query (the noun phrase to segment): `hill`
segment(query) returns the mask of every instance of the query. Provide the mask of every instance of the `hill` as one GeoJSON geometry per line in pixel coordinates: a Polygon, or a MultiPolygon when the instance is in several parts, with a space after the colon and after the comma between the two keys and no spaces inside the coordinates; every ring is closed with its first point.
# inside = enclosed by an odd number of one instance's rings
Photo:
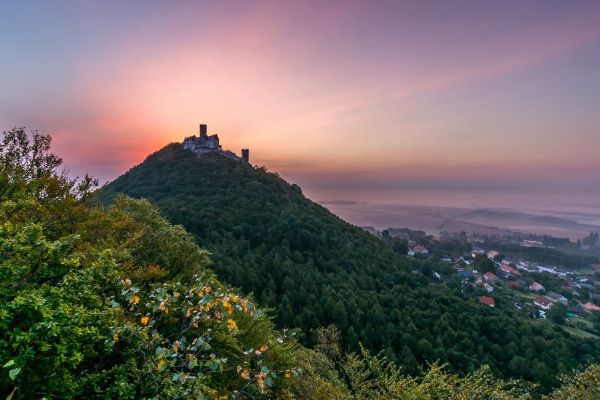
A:
{"type": "Polygon", "coordinates": [[[303,196],[300,188],[261,168],[211,155],[200,158],[172,143],[100,190],[100,199],[107,205],[117,193],[150,200],[170,222],[183,225],[201,245],[212,253],[213,269],[221,280],[254,295],[262,305],[274,308],[278,327],[300,327],[304,332],[333,323],[340,329],[346,345],[355,350],[360,342],[371,350],[380,351],[403,366],[406,372],[416,374],[422,365],[438,360],[463,373],[475,370],[483,364],[489,364],[494,372],[504,377],[521,377],[551,388],[557,375],[588,362],[600,360],[600,345],[594,340],[576,338],[551,324],[517,318],[509,307],[489,308],[463,297],[459,289],[432,283],[421,274],[415,274],[405,258],[396,254],[380,240],[335,216],[326,209],[303,196]]]}

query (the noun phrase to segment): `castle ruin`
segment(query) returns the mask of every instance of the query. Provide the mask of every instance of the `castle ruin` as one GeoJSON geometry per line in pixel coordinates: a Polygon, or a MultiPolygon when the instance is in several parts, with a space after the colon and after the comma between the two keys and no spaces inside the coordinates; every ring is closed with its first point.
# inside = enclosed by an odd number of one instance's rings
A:
{"type": "Polygon", "coordinates": [[[183,148],[191,151],[200,156],[211,153],[215,153],[223,156],[227,158],[248,163],[249,161],[249,149],[242,149],[241,157],[228,150],[223,150],[219,142],[219,136],[216,134],[208,135],[206,124],[199,124],[199,136],[195,136],[186,137],[183,142],[183,148]]]}

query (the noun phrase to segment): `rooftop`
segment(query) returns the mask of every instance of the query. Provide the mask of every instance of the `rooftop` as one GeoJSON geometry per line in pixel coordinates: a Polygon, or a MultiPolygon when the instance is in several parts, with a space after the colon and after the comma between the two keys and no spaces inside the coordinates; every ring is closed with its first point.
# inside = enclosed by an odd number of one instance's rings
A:
{"type": "Polygon", "coordinates": [[[495,302],[494,298],[486,296],[482,296],[478,298],[480,303],[493,307],[495,306],[495,302]]]}

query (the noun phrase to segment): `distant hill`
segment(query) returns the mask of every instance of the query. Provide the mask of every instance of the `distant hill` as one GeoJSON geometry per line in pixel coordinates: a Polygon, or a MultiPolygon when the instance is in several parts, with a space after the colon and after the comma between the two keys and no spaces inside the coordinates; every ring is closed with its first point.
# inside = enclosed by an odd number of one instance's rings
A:
{"type": "Polygon", "coordinates": [[[200,245],[213,253],[214,269],[220,279],[254,295],[262,305],[273,307],[279,327],[300,327],[305,333],[314,328],[334,323],[340,329],[347,345],[355,350],[361,342],[370,349],[381,351],[400,364],[409,372],[416,373],[420,365],[437,360],[449,363],[454,370],[462,372],[471,371],[483,363],[491,364],[493,371],[507,377],[521,377],[551,386],[556,376],[590,360],[600,360],[600,346],[597,341],[575,338],[551,324],[517,318],[508,306],[494,309],[477,304],[473,297],[462,296],[459,288],[433,283],[421,274],[411,271],[420,265],[409,265],[407,259],[396,254],[380,240],[367,232],[342,220],[318,204],[304,197],[300,188],[263,169],[215,155],[197,157],[177,144],[172,144],[149,156],[146,160],[103,188],[99,194],[101,201],[108,204],[117,193],[150,200],[172,223],[181,224],[196,238],[200,245]]]}

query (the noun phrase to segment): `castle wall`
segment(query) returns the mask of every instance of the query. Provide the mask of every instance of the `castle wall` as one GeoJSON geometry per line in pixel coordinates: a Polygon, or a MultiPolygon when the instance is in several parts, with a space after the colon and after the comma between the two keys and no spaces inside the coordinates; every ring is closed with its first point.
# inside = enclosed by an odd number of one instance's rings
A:
{"type": "Polygon", "coordinates": [[[191,151],[200,156],[209,153],[217,153],[225,157],[239,161],[242,160],[248,163],[249,159],[249,149],[242,149],[242,157],[237,156],[235,153],[227,150],[223,151],[221,148],[218,135],[216,134],[208,136],[207,133],[207,124],[200,124],[199,129],[200,133],[199,137],[194,136],[186,137],[183,142],[183,148],[191,151]]]}

